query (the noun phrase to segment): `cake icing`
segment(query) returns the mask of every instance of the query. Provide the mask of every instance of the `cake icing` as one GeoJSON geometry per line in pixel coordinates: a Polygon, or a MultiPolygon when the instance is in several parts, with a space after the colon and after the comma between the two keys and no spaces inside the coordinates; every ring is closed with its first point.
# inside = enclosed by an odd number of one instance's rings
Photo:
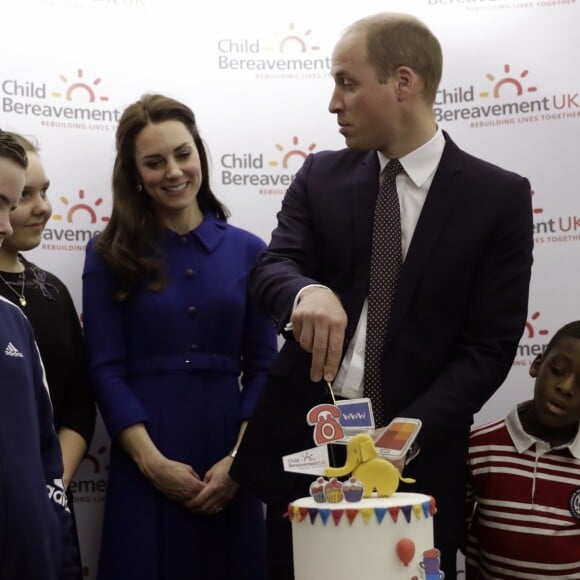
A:
{"type": "Polygon", "coordinates": [[[352,504],[344,500],[338,503],[319,503],[311,497],[298,499],[289,505],[288,515],[292,523],[295,580],[319,580],[328,578],[334,580],[353,580],[359,578],[367,580],[407,580],[427,578],[443,578],[443,575],[426,575],[427,570],[438,572],[438,552],[433,549],[433,517],[436,511],[435,501],[431,496],[415,493],[396,493],[389,497],[371,497],[352,504]]]}

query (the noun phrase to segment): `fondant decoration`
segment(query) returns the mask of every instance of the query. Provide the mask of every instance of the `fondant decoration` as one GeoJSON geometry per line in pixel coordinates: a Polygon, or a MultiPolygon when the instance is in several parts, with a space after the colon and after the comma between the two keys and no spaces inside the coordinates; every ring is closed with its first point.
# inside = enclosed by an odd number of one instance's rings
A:
{"type": "Polygon", "coordinates": [[[282,457],[284,470],[290,472],[300,473],[313,476],[320,475],[324,475],[326,467],[330,465],[327,446],[318,446],[282,457]]]}
{"type": "Polygon", "coordinates": [[[418,563],[424,572],[425,580],[444,580],[445,574],[440,569],[440,551],[435,548],[424,550],[422,560],[418,563]]]}
{"type": "Polygon", "coordinates": [[[336,405],[339,409],[341,413],[340,419],[340,423],[346,433],[353,434],[359,432],[369,432],[373,431],[375,427],[371,401],[367,398],[360,398],[356,399],[337,400],[336,405]]]}
{"type": "Polygon", "coordinates": [[[314,501],[318,503],[325,503],[326,499],[324,487],[327,482],[327,480],[322,477],[317,477],[316,481],[312,482],[309,488],[309,492],[314,501]]]}
{"type": "Polygon", "coordinates": [[[344,431],[339,421],[341,414],[339,408],[334,405],[328,404],[320,404],[312,408],[307,415],[307,424],[314,426],[313,438],[316,445],[318,446],[330,443],[330,442],[344,438],[344,431]]]}
{"type": "Polygon", "coordinates": [[[386,427],[376,430],[372,435],[379,456],[391,460],[395,460],[404,458],[421,429],[422,423],[419,419],[401,418],[395,418],[386,427]]]}
{"type": "Polygon", "coordinates": [[[352,476],[348,481],[343,483],[343,489],[345,500],[348,502],[358,502],[362,499],[364,491],[364,484],[352,476]]]}
{"type": "Polygon", "coordinates": [[[396,549],[397,555],[406,568],[408,567],[410,562],[412,561],[415,554],[415,544],[411,539],[407,538],[403,538],[397,542],[396,549]]]}
{"type": "Polygon", "coordinates": [[[331,478],[329,482],[324,485],[324,490],[325,496],[327,501],[331,503],[338,503],[342,501],[344,497],[343,491],[343,487],[342,483],[335,478],[331,478]]]}
{"type": "Polygon", "coordinates": [[[364,484],[364,490],[363,497],[369,498],[375,489],[379,497],[387,497],[392,495],[397,489],[400,481],[413,484],[415,480],[408,478],[403,478],[397,468],[387,460],[379,457],[371,436],[367,434],[361,433],[352,437],[347,445],[347,454],[346,461],[343,467],[333,468],[326,468],[325,475],[329,477],[340,477],[349,473],[364,484]]]}

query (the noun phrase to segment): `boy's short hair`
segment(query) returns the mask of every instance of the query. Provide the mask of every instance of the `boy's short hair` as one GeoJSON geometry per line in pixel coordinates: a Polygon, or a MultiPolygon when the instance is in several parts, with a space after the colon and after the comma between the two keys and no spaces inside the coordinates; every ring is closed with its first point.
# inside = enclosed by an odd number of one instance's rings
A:
{"type": "Polygon", "coordinates": [[[554,335],[549,342],[542,356],[546,356],[553,347],[561,340],[565,338],[571,338],[580,339],[580,321],[575,321],[567,324],[560,328],[554,335]]]}

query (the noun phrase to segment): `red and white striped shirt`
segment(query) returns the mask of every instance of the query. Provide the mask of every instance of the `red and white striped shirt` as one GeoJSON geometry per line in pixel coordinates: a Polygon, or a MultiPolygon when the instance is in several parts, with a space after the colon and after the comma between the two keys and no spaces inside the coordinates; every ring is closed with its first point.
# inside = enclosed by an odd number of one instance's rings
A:
{"type": "Polygon", "coordinates": [[[466,578],[470,580],[483,579],[536,579],[551,578],[580,579],[580,433],[568,444],[555,448],[529,435],[523,430],[516,408],[504,419],[473,429],[471,434],[468,464],[471,488],[468,492],[468,513],[472,514],[473,502],[476,502],[468,533],[466,552],[466,578]]]}

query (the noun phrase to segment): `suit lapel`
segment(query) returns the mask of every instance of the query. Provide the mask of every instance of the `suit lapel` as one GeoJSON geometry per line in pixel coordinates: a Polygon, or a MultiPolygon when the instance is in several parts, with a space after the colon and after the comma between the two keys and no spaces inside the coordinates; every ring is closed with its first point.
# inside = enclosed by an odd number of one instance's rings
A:
{"type": "Polygon", "coordinates": [[[411,242],[400,276],[397,297],[392,311],[388,342],[395,336],[399,326],[404,317],[418,282],[442,231],[445,227],[450,213],[455,206],[460,189],[457,185],[457,177],[461,170],[460,157],[461,152],[453,142],[445,134],[446,142],[442,157],[429,190],[416,227],[411,242]]]}

